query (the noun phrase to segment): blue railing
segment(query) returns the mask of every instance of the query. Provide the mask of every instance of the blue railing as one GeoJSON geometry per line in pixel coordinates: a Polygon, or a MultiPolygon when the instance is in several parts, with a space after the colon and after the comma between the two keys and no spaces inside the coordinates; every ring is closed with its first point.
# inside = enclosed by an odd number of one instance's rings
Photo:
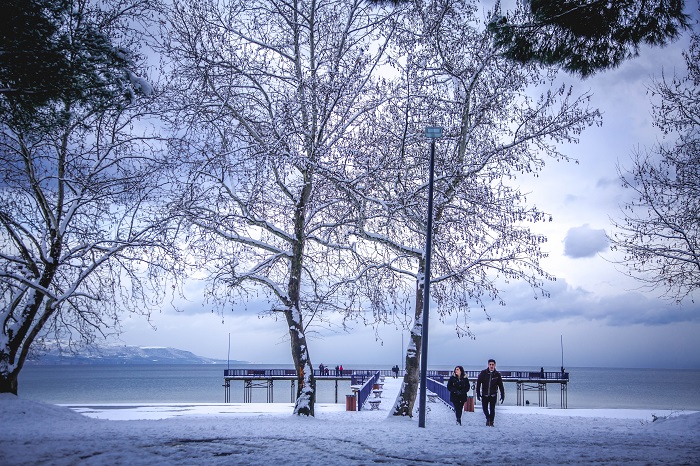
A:
{"type": "Polygon", "coordinates": [[[452,404],[450,401],[450,394],[446,386],[442,383],[431,378],[426,378],[426,389],[436,394],[440,400],[444,402],[447,406],[453,408],[452,404]]]}
{"type": "Polygon", "coordinates": [[[359,412],[362,408],[362,406],[372,392],[373,386],[379,379],[380,373],[378,370],[374,375],[367,379],[364,384],[357,393],[357,409],[359,412]]]}
{"type": "Polygon", "coordinates": [[[351,375],[351,385],[362,385],[366,383],[366,381],[375,376],[376,372],[366,371],[359,372],[353,372],[351,375]]]}
{"type": "MultiPolygon", "coordinates": [[[[450,409],[454,410],[454,406],[450,400],[450,393],[447,388],[445,384],[431,378],[426,378],[426,388],[436,394],[441,401],[447,405],[450,409]]],[[[473,392],[475,385],[475,380],[471,378],[470,383],[470,393],[469,397],[473,397],[473,392]]]]}

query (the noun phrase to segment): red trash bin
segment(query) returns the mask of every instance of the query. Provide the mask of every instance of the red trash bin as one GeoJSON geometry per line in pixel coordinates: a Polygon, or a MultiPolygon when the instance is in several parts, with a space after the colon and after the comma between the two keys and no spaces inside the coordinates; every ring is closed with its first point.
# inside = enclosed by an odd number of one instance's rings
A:
{"type": "Polygon", "coordinates": [[[346,411],[356,411],[356,399],[355,395],[346,395],[346,411]]]}

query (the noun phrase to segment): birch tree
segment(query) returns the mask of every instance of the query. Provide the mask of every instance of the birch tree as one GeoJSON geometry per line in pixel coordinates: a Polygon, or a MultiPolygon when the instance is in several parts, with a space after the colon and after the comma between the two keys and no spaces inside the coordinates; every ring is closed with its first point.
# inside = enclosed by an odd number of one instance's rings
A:
{"type": "Polygon", "coordinates": [[[0,123],[0,299],[0,392],[18,393],[17,378],[29,354],[47,338],[56,338],[69,343],[90,343],[98,336],[118,331],[122,309],[144,314],[160,303],[164,282],[160,280],[168,262],[161,257],[164,237],[163,218],[155,203],[162,197],[158,174],[162,165],[155,139],[151,139],[146,125],[136,130],[146,109],[143,104],[152,87],[141,76],[141,60],[137,52],[138,36],[132,28],[147,14],[148,4],[142,1],[96,2],[80,0],[65,2],[54,26],[66,69],[72,70],[70,82],[37,104],[28,107],[17,101],[23,93],[5,93],[0,97],[4,117],[0,123]]]}
{"type": "Polygon", "coordinates": [[[358,190],[358,238],[378,245],[384,262],[373,267],[395,275],[394,281],[414,282],[415,316],[406,357],[404,381],[392,411],[396,415],[412,415],[419,381],[419,367],[422,332],[423,291],[426,280],[431,281],[431,294],[441,319],[454,318],[457,336],[473,337],[467,320],[470,309],[496,303],[503,306],[502,287],[510,281],[524,281],[532,287],[534,299],[545,294],[543,283],[554,278],[541,268],[539,260],[547,255],[541,248],[546,238],[531,231],[531,223],[552,220],[546,213],[527,203],[527,196],[517,188],[517,177],[537,175],[547,158],[568,161],[561,144],[576,142],[580,131],[600,121],[598,111],[588,108],[588,95],[576,96],[567,86],[552,86],[552,77],[531,66],[521,66],[503,58],[484,25],[478,21],[474,4],[450,0],[431,3],[413,11],[399,42],[405,60],[398,62],[403,80],[403,99],[390,109],[377,137],[381,157],[374,157],[392,170],[371,166],[363,190],[358,190]],[[443,126],[445,137],[437,141],[431,278],[425,276],[425,241],[429,142],[421,136],[425,126],[443,126]]]}
{"type": "Polygon", "coordinates": [[[222,305],[264,295],[269,302],[265,312],[281,318],[288,330],[292,356],[298,378],[295,414],[314,415],[315,383],[307,335],[308,327],[328,310],[350,312],[357,303],[353,289],[354,252],[346,240],[346,220],[342,217],[346,188],[358,159],[372,154],[359,135],[389,94],[376,72],[382,64],[394,21],[387,12],[358,0],[322,0],[307,2],[292,0],[224,1],[175,1],[169,11],[162,49],[171,67],[173,119],[173,157],[178,157],[187,178],[179,207],[190,228],[190,251],[202,259],[201,275],[210,283],[208,297],[222,305]]]}

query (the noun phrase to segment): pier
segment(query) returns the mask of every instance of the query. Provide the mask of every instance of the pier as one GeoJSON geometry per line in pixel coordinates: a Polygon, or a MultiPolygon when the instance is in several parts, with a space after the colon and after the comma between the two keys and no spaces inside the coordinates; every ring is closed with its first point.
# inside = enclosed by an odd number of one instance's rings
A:
{"type": "MultiPolygon", "coordinates": [[[[296,389],[297,375],[295,369],[224,369],[224,392],[225,403],[230,403],[230,381],[239,380],[244,382],[244,403],[251,403],[253,390],[258,389],[267,391],[266,399],[268,403],[274,402],[273,395],[274,382],[290,384],[290,402],[294,402],[296,398],[296,389]]],[[[566,410],[568,403],[568,391],[569,373],[560,371],[499,371],[505,383],[516,383],[516,402],[519,407],[525,405],[526,392],[533,391],[538,391],[538,406],[545,408],[548,404],[548,384],[559,384],[560,398],[560,407],[566,410]]],[[[339,381],[350,381],[351,385],[361,385],[366,378],[378,373],[384,377],[393,377],[394,373],[390,370],[366,369],[356,369],[339,371],[329,368],[329,372],[321,374],[319,370],[314,370],[314,377],[318,380],[335,381],[335,403],[339,403],[339,381]]],[[[452,371],[427,370],[427,378],[432,379],[438,386],[438,390],[430,389],[440,395],[440,384],[447,393],[445,385],[452,371]]],[[[470,380],[473,394],[480,369],[476,371],[465,371],[470,380]]]]}

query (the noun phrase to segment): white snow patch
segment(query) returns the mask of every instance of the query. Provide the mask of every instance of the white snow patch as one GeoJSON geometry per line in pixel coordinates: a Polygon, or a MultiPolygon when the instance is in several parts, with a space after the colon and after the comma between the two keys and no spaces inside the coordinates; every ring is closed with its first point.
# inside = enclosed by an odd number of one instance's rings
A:
{"type": "Polygon", "coordinates": [[[235,464],[258,465],[282,464],[329,465],[391,464],[397,465],[440,464],[634,464],[700,464],[700,413],[656,410],[600,409],[554,409],[531,407],[497,406],[496,427],[487,428],[478,405],[475,412],[463,414],[462,426],[455,425],[453,412],[441,402],[427,404],[426,428],[418,428],[418,417],[395,417],[388,415],[403,379],[386,378],[379,410],[345,411],[345,404],[316,404],[316,418],[292,415],[293,403],[202,404],[127,404],[59,406],[26,400],[7,394],[0,395],[0,416],[3,426],[0,438],[0,461],[4,466],[32,464],[151,465],[189,464],[235,464]]]}

